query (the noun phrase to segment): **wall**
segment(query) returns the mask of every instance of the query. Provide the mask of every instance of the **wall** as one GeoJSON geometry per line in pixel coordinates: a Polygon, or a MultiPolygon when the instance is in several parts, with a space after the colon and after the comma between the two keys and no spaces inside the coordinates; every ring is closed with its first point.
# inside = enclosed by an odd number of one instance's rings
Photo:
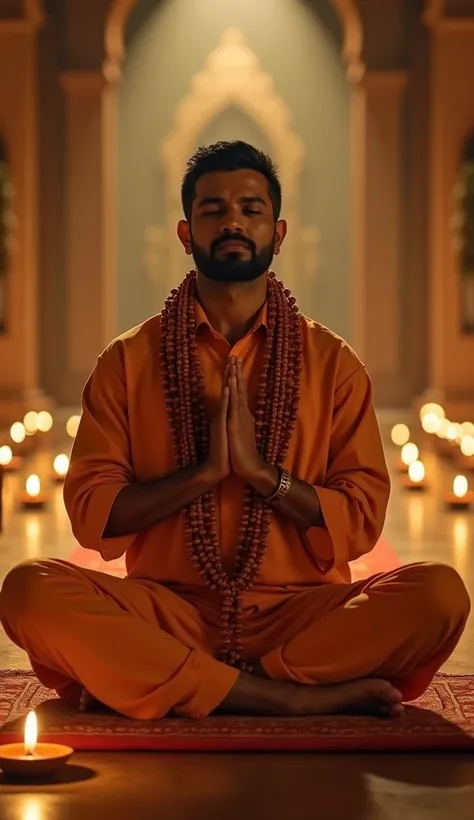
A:
{"type": "MultiPolygon", "coordinates": [[[[231,6],[211,0],[169,0],[154,3],[139,1],[131,15],[127,31],[127,55],[120,95],[119,200],[119,329],[134,325],[161,308],[161,304],[151,304],[152,292],[144,264],[145,231],[164,222],[163,174],[160,162],[160,143],[170,129],[176,104],[187,94],[192,75],[200,70],[208,54],[216,47],[225,28],[232,25],[240,28],[265,71],[272,76],[278,94],[282,96],[291,110],[294,127],[304,142],[306,154],[301,193],[301,214],[306,225],[317,227],[321,236],[320,259],[316,282],[307,283],[301,305],[302,310],[350,339],[349,202],[349,129],[348,88],[340,53],[342,45],[339,18],[329,2],[314,4],[318,11],[302,0],[244,0],[231,6]],[[296,52],[291,44],[299,44],[296,52]]],[[[233,110],[220,116],[203,135],[203,139],[217,139],[235,132],[237,137],[255,134],[255,125],[233,110]]],[[[183,254],[183,276],[188,262],[183,254]]]]}

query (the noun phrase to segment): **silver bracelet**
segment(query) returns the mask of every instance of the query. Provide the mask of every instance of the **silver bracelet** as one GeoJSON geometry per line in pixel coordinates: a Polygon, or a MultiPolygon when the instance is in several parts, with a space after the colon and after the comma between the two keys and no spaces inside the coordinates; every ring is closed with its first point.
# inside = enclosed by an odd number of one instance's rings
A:
{"type": "Polygon", "coordinates": [[[279,481],[276,489],[274,493],[265,499],[268,503],[272,503],[274,504],[280,502],[286,495],[290,489],[292,482],[290,473],[284,469],[280,469],[279,481]]]}

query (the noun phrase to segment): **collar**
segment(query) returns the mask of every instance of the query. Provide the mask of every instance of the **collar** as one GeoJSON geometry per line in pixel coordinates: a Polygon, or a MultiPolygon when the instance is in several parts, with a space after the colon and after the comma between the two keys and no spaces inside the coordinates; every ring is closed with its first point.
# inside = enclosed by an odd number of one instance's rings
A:
{"type": "MultiPolygon", "coordinates": [[[[207,326],[214,335],[216,332],[210,323],[208,318],[203,308],[196,298],[195,301],[195,310],[196,330],[196,334],[202,326],[207,326]]],[[[266,331],[268,327],[268,305],[266,299],[255,320],[254,324],[248,332],[248,335],[252,334],[261,327],[264,327],[266,331]]]]}

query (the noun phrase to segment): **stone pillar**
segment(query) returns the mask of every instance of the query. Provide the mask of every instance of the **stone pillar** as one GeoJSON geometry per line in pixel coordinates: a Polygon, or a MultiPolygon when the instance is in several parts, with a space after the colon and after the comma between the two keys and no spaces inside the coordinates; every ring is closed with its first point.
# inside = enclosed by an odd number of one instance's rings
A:
{"type": "Polygon", "coordinates": [[[107,185],[107,156],[109,150],[113,151],[113,138],[110,147],[106,140],[110,133],[105,125],[104,108],[104,90],[106,82],[102,71],[68,71],[61,74],[61,82],[65,97],[65,146],[66,235],[67,323],[67,352],[68,374],[60,397],[63,402],[77,402],[85,380],[93,367],[99,353],[111,339],[114,308],[110,301],[106,283],[111,279],[105,275],[110,266],[108,255],[112,242],[106,241],[107,221],[105,212],[107,185]]]}
{"type": "Polygon", "coordinates": [[[401,351],[401,339],[403,323],[400,286],[404,256],[403,203],[405,171],[404,166],[404,135],[406,72],[398,70],[375,71],[370,69],[352,89],[353,213],[354,234],[353,239],[354,267],[353,288],[355,337],[354,342],[357,351],[366,364],[373,380],[377,403],[384,405],[399,406],[409,399],[409,382],[405,377],[401,351]]]}
{"type": "Polygon", "coordinates": [[[430,195],[429,199],[430,245],[429,264],[431,285],[429,299],[430,324],[429,367],[429,386],[422,399],[435,398],[443,403],[449,417],[460,421],[474,419],[474,334],[462,333],[460,302],[461,297],[459,259],[455,241],[453,221],[454,211],[454,188],[465,139],[474,132],[472,87],[469,79],[474,74],[474,17],[444,18],[441,13],[426,19],[431,28],[431,112],[429,125],[430,139],[430,195]]]}
{"type": "Polygon", "coordinates": [[[37,229],[38,209],[38,160],[37,63],[36,59],[37,33],[42,21],[40,14],[24,19],[0,19],[0,132],[6,147],[14,190],[12,205],[13,228],[7,285],[6,330],[0,337],[0,427],[23,415],[28,409],[42,409],[47,403],[39,388],[38,287],[38,233],[37,229]]]}

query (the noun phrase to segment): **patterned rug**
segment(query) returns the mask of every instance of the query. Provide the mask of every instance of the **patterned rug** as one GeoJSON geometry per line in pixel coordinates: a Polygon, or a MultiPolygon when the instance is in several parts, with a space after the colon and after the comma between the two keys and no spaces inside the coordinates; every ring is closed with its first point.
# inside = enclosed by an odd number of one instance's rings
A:
{"type": "Polygon", "coordinates": [[[81,713],[59,700],[54,693],[42,686],[31,672],[20,670],[0,672],[0,744],[22,740],[25,714],[35,708],[38,717],[39,739],[43,741],[65,743],[79,750],[225,751],[285,752],[294,751],[371,751],[474,750],[474,676],[438,675],[426,694],[406,708],[406,715],[398,720],[351,716],[296,718],[211,717],[201,720],[170,718],[153,721],[137,721],[125,718],[109,710],[81,713]]]}

